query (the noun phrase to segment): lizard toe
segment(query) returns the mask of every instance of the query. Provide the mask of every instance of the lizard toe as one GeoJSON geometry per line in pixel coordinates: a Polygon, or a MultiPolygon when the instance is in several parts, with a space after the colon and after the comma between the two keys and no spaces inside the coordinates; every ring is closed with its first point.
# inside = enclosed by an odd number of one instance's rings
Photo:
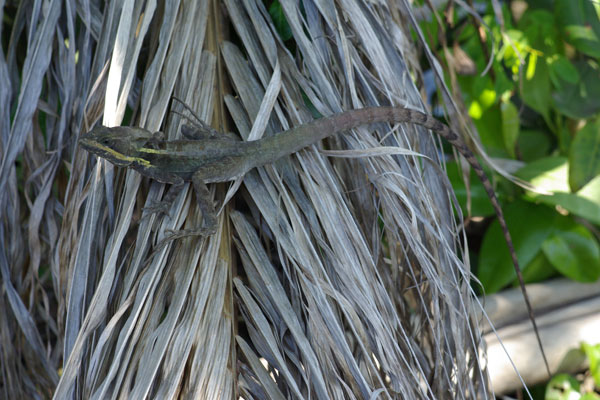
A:
{"type": "Polygon", "coordinates": [[[146,212],[152,214],[158,213],[159,214],[163,214],[169,217],[170,217],[169,208],[170,210],[170,204],[169,204],[165,202],[156,202],[142,209],[146,212]]]}

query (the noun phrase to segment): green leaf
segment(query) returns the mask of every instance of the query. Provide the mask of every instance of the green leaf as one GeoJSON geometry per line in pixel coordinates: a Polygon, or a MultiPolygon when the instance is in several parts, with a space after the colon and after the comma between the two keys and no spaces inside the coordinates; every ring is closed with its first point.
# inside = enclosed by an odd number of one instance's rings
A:
{"type": "MultiPolygon", "coordinates": [[[[477,103],[477,107],[479,107],[481,112],[483,112],[495,104],[497,96],[490,78],[488,77],[478,77],[475,80],[473,77],[469,77],[470,85],[469,95],[472,100],[477,103]]],[[[465,83],[466,79],[464,79],[460,82],[465,83]]],[[[475,118],[480,118],[476,115],[474,115],[475,118]]]]}
{"type": "Polygon", "coordinates": [[[502,129],[503,137],[506,149],[509,154],[512,158],[515,158],[515,145],[519,135],[520,124],[518,110],[510,101],[501,102],[502,129]]]}
{"type": "Polygon", "coordinates": [[[600,386],[600,344],[591,345],[587,343],[581,343],[581,349],[586,355],[589,361],[590,367],[590,372],[595,382],[596,386],[600,386]]]}
{"type": "Polygon", "coordinates": [[[595,177],[600,174],[600,118],[587,123],[576,135],[570,147],[569,160],[569,185],[574,192],[581,188],[595,177]]]}
{"type": "Polygon", "coordinates": [[[580,78],[579,73],[576,67],[565,57],[559,54],[553,56],[549,65],[549,71],[552,81],[557,88],[562,88],[562,81],[572,84],[577,84],[580,78]]]}
{"type": "Polygon", "coordinates": [[[573,63],[581,78],[576,85],[563,80],[561,85],[552,95],[552,99],[556,108],[562,113],[574,119],[586,119],[591,117],[600,111],[600,78],[600,69],[597,64],[587,61],[580,61],[573,63]]]}
{"type": "Polygon", "coordinates": [[[292,38],[292,34],[291,29],[283,11],[282,7],[279,1],[275,0],[270,6],[268,10],[269,13],[277,31],[283,41],[286,41],[292,38]]]}
{"type": "MultiPolygon", "coordinates": [[[[575,194],[567,193],[555,193],[550,196],[541,195],[537,198],[545,204],[559,206],[573,214],[588,220],[596,224],[600,224],[600,196],[593,199],[586,198],[579,193],[575,194]]],[[[596,188],[600,187],[600,180],[595,184],[596,188]]]]}
{"type": "Polygon", "coordinates": [[[585,227],[578,225],[567,231],[558,231],[545,240],[542,246],[544,253],[552,265],[565,276],[573,280],[581,282],[595,282],[600,276],[600,248],[594,237],[585,227]]]}
{"type": "MultiPolygon", "coordinates": [[[[562,216],[550,208],[521,201],[516,201],[504,207],[505,218],[511,234],[522,270],[526,274],[530,264],[541,250],[541,246],[548,237],[560,229],[567,229],[573,227],[574,223],[570,218],[562,216]]],[[[485,234],[480,252],[477,275],[487,293],[494,293],[515,280],[516,276],[509,252],[504,240],[504,236],[497,221],[494,221],[485,234]]]]}
{"type": "Polygon", "coordinates": [[[584,214],[579,214],[573,211],[573,213],[581,216],[595,222],[595,223],[600,225],[600,212],[598,212],[600,209],[600,176],[597,176],[576,193],[577,196],[581,198],[586,200],[595,205],[596,209],[595,208],[597,218],[591,218],[584,214]]]}
{"type": "Polygon", "coordinates": [[[547,156],[550,151],[552,144],[551,145],[550,135],[540,130],[533,130],[521,129],[518,140],[518,145],[520,156],[523,161],[533,161],[547,156]]]}
{"type": "Polygon", "coordinates": [[[527,266],[527,268],[523,271],[523,277],[525,282],[541,282],[551,278],[557,275],[558,273],[543,252],[538,252],[531,262],[527,266]]]}
{"type": "Polygon", "coordinates": [[[519,22],[519,27],[522,31],[528,45],[546,55],[558,53],[557,47],[560,41],[558,33],[554,16],[549,11],[532,8],[526,11],[519,22]]]}
{"type": "MultiPolygon", "coordinates": [[[[553,156],[540,159],[530,163],[516,172],[516,176],[530,183],[537,190],[541,192],[570,192],[570,188],[567,182],[568,168],[568,161],[565,157],[553,156]]],[[[534,193],[533,196],[538,195],[534,193]]]]}
{"type": "MultiPolygon", "coordinates": [[[[474,175],[473,169],[469,169],[469,191],[471,203],[471,207],[470,212],[472,216],[486,216],[493,215],[494,211],[491,204],[488,196],[480,180],[475,177],[471,179],[474,175]]],[[[457,163],[452,161],[446,163],[446,168],[448,177],[451,183],[460,206],[463,213],[467,213],[467,190],[457,163]]]]}
{"type": "Polygon", "coordinates": [[[572,194],[568,182],[568,163],[566,158],[562,157],[548,157],[528,164],[514,175],[530,183],[538,192],[527,191],[527,196],[532,199],[545,203],[549,205],[559,206],[573,214],[586,219],[596,224],[600,224],[600,175],[594,178],[580,190],[572,194]]]}
{"type": "Polygon", "coordinates": [[[579,391],[580,385],[576,379],[569,375],[564,373],[555,375],[550,381],[546,387],[545,400],[564,400],[579,399],[580,397],[579,391]]]}
{"type": "Polygon", "coordinates": [[[599,400],[600,398],[600,396],[592,392],[588,392],[584,394],[577,400],[599,400]]]}
{"type": "Polygon", "coordinates": [[[524,77],[522,84],[522,88],[521,95],[524,102],[530,107],[542,115],[549,126],[553,128],[553,124],[550,118],[551,92],[551,88],[547,64],[544,59],[529,55],[527,69],[533,68],[534,72],[531,78],[524,77]]]}
{"type": "Polygon", "coordinates": [[[538,57],[537,53],[533,52],[532,52],[529,57],[529,61],[527,64],[526,72],[525,73],[525,77],[527,80],[531,80],[534,76],[537,63],[537,59],[538,57]]]}
{"type": "Polygon", "coordinates": [[[469,106],[468,113],[471,118],[475,120],[477,120],[481,118],[483,114],[483,108],[479,101],[475,100],[474,99],[469,106]]]}
{"type": "Polygon", "coordinates": [[[522,31],[516,30],[508,30],[503,38],[503,44],[501,50],[498,55],[501,56],[501,61],[504,66],[511,71],[513,75],[517,76],[522,65],[522,61],[526,56],[530,49],[526,39],[525,38],[522,31]]]}
{"type": "Polygon", "coordinates": [[[501,133],[502,119],[499,105],[490,108],[480,116],[480,119],[473,120],[478,132],[479,132],[481,141],[488,152],[489,155],[495,157],[506,157],[505,145],[501,133]]]}
{"type": "Polygon", "coordinates": [[[508,76],[505,72],[503,66],[499,63],[493,63],[492,68],[496,77],[494,84],[494,90],[496,94],[496,97],[502,97],[513,94],[517,88],[517,83],[508,76]]]}
{"type": "Polygon", "coordinates": [[[555,7],[555,14],[558,25],[563,31],[565,40],[583,53],[593,57],[600,57],[600,20],[598,16],[598,12],[595,8],[594,3],[588,0],[556,0],[555,7]]]}

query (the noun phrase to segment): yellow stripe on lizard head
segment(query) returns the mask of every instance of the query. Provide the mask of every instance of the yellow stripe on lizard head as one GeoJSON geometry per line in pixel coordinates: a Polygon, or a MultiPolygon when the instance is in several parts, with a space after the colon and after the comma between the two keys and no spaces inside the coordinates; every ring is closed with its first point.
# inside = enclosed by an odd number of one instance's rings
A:
{"type": "Polygon", "coordinates": [[[138,157],[127,156],[107,146],[105,146],[99,143],[95,143],[96,147],[109,154],[115,158],[119,160],[126,161],[131,163],[136,162],[143,166],[150,167],[151,165],[150,161],[146,160],[142,158],[138,157]]]}
{"type": "Polygon", "coordinates": [[[168,154],[170,153],[164,150],[156,149],[155,149],[143,147],[143,148],[138,149],[139,152],[142,152],[154,154],[168,154]]]}

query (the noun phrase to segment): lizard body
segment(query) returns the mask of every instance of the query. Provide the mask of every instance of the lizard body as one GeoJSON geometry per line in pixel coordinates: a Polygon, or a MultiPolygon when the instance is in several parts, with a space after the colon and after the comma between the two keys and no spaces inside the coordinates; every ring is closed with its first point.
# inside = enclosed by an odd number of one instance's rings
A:
{"type": "Polygon", "coordinates": [[[236,141],[225,135],[220,135],[201,123],[199,130],[186,126],[182,127],[182,134],[185,139],[168,141],[142,128],[126,127],[116,127],[110,128],[99,126],[81,137],[79,142],[84,149],[118,166],[130,167],[144,175],[161,182],[181,186],[188,180],[193,183],[198,203],[204,217],[204,225],[199,233],[207,236],[216,232],[216,216],[206,183],[230,181],[242,176],[249,170],[275,161],[282,157],[289,155],[336,133],[372,123],[411,123],[423,126],[437,133],[451,144],[466,159],[480,180],[493,206],[510,253],[527,308],[548,373],[550,372],[511,237],[501,208],[492,186],[478,160],[459,135],[433,117],[418,111],[397,106],[393,107],[375,107],[352,110],[316,120],[270,137],[254,141],[236,141]]]}

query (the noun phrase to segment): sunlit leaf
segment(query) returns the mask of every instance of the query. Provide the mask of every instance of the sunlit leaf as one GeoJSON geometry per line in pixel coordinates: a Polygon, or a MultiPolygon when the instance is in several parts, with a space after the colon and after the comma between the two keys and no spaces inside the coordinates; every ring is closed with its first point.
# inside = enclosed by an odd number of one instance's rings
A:
{"type": "Polygon", "coordinates": [[[572,191],[576,191],[583,187],[591,180],[600,174],[600,118],[587,123],[582,129],[578,131],[570,147],[569,160],[569,183],[572,191]]]}

